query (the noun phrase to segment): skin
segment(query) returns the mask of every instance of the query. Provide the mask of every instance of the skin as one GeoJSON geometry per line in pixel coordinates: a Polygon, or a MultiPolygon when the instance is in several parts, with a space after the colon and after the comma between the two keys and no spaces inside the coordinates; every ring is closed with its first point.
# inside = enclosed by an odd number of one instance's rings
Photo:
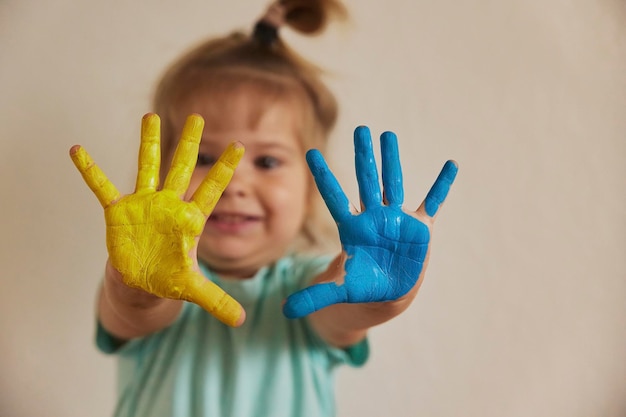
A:
{"type": "MultiPolygon", "coordinates": [[[[281,258],[300,231],[307,212],[307,202],[310,191],[309,168],[319,190],[338,226],[342,249],[326,271],[314,278],[311,286],[288,297],[283,310],[288,319],[308,316],[312,326],[324,340],[337,347],[351,346],[364,338],[369,328],[393,318],[408,308],[419,290],[428,264],[432,225],[457,173],[456,162],[448,161],[418,210],[403,209],[403,188],[397,140],[393,133],[387,132],[381,136],[382,171],[382,190],[380,186],[369,129],[360,126],[355,132],[355,161],[361,201],[359,213],[350,212],[350,203],[319,152],[312,150],[306,154],[296,134],[299,121],[292,103],[280,102],[268,106],[257,125],[250,127],[246,115],[250,101],[244,94],[230,98],[236,102],[226,129],[205,128],[199,148],[197,167],[193,168],[189,151],[179,164],[175,155],[173,166],[184,166],[183,182],[165,180],[165,188],[174,188],[179,201],[197,203],[195,196],[209,179],[215,180],[214,168],[223,161],[216,159],[235,138],[245,144],[246,150],[228,185],[217,181],[224,189],[218,202],[211,193],[215,206],[201,212],[211,214],[203,230],[201,221],[193,228],[194,238],[185,240],[182,245],[190,256],[182,261],[190,276],[199,278],[198,257],[226,279],[245,279],[251,277],[261,268],[281,258]]],[[[108,245],[110,255],[99,300],[98,312],[102,325],[114,335],[124,340],[158,331],[172,323],[181,311],[181,299],[197,302],[193,297],[181,298],[180,281],[172,280],[161,287],[135,285],[117,260],[117,245],[108,245]]],[[[189,98],[178,107],[173,122],[175,128],[185,131],[186,113],[203,113],[204,98],[200,95],[189,98]]],[[[205,309],[229,325],[241,325],[245,314],[236,315],[234,305],[218,301],[205,309]]],[[[153,189],[154,177],[142,175],[141,163],[138,184],[147,183],[153,189]]],[[[225,295],[216,292],[219,300],[227,300],[225,295]]],[[[227,162],[236,166],[234,159],[227,162]]]]}

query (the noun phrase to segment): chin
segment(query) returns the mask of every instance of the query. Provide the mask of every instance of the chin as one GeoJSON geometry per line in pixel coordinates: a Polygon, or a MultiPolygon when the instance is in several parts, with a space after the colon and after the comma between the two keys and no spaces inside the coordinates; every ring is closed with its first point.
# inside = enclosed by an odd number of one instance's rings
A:
{"type": "Polygon", "coordinates": [[[255,269],[257,270],[274,262],[286,254],[288,246],[284,245],[279,246],[272,243],[270,252],[266,250],[271,243],[265,243],[262,245],[251,246],[243,245],[239,242],[230,242],[226,239],[212,243],[211,245],[200,245],[198,248],[198,257],[214,269],[217,270],[237,270],[241,269],[250,270],[255,269]]]}

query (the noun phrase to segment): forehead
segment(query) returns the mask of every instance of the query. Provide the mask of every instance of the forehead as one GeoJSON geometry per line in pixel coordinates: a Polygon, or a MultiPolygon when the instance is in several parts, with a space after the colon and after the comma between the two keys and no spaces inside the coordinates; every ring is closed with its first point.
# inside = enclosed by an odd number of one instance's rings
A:
{"type": "Polygon", "coordinates": [[[245,127],[254,129],[264,115],[270,110],[275,111],[279,109],[284,113],[283,117],[295,125],[301,125],[312,109],[310,98],[301,84],[293,78],[242,68],[232,68],[221,70],[205,70],[193,71],[181,80],[172,97],[170,111],[178,119],[184,118],[191,112],[200,113],[205,119],[206,125],[218,130],[229,130],[235,127],[245,127]]]}
{"type": "Polygon", "coordinates": [[[221,151],[226,145],[234,140],[242,141],[246,147],[247,153],[253,155],[257,152],[263,152],[280,149],[303,156],[305,145],[301,135],[303,128],[301,118],[300,104],[290,96],[280,96],[273,99],[265,95],[242,89],[228,92],[222,96],[213,96],[203,92],[199,92],[190,96],[176,107],[176,114],[172,119],[173,128],[178,134],[182,131],[185,121],[189,114],[194,113],[200,114],[205,120],[201,148],[207,150],[221,151]]]}
{"type": "Polygon", "coordinates": [[[180,103],[176,108],[175,113],[176,124],[182,124],[188,115],[192,113],[199,113],[205,120],[205,129],[215,131],[250,130],[255,130],[261,127],[275,129],[291,128],[294,133],[301,129],[303,114],[302,103],[290,95],[268,96],[253,90],[241,88],[226,92],[205,92],[198,90],[180,103]]]}

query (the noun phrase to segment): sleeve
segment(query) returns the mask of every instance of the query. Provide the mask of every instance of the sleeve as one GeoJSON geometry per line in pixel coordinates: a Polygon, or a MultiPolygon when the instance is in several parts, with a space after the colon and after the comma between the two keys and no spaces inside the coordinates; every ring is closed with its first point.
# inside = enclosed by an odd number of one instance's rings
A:
{"type": "Polygon", "coordinates": [[[346,363],[352,366],[356,367],[360,367],[364,365],[368,360],[370,351],[369,346],[369,341],[367,337],[360,342],[343,350],[337,349],[343,351],[346,356],[346,363]]]}
{"type": "Polygon", "coordinates": [[[331,346],[323,342],[326,346],[327,351],[333,363],[338,365],[345,364],[354,367],[362,367],[367,361],[369,357],[369,342],[367,337],[360,342],[347,348],[342,349],[331,346]]]}
{"type": "Polygon", "coordinates": [[[123,340],[114,336],[106,330],[98,319],[96,322],[96,333],[95,340],[96,346],[103,354],[121,354],[127,352],[132,352],[135,346],[140,345],[143,339],[123,340]]]}
{"type": "Polygon", "coordinates": [[[177,328],[182,325],[184,326],[188,319],[194,307],[193,303],[184,303],[183,309],[176,320],[171,325],[164,329],[143,337],[136,338],[129,340],[119,339],[106,330],[99,320],[96,318],[96,327],[95,342],[96,346],[101,352],[106,354],[129,355],[133,355],[139,352],[159,344],[161,339],[166,331],[177,328]]]}
{"type": "Polygon", "coordinates": [[[96,345],[98,349],[102,352],[106,354],[111,354],[115,353],[123,346],[127,343],[127,341],[119,339],[110,334],[102,325],[98,319],[96,322],[96,345]]]}
{"type": "Polygon", "coordinates": [[[346,348],[339,348],[330,345],[320,337],[319,337],[306,320],[307,331],[310,343],[324,352],[333,366],[344,365],[348,365],[354,367],[361,367],[367,363],[370,353],[369,341],[367,337],[355,344],[346,348]]]}

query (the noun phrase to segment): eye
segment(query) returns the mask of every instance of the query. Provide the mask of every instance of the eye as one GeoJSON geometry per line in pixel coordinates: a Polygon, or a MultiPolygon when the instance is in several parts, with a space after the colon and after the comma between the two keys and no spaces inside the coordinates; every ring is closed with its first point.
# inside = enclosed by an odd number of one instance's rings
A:
{"type": "Polygon", "coordinates": [[[271,156],[263,156],[256,158],[254,162],[256,166],[262,169],[271,169],[279,167],[282,163],[281,162],[278,158],[271,156]]]}
{"type": "Polygon", "coordinates": [[[198,156],[197,162],[197,166],[212,166],[217,160],[217,158],[212,155],[204,153],[199,153],[198,156]]]}

